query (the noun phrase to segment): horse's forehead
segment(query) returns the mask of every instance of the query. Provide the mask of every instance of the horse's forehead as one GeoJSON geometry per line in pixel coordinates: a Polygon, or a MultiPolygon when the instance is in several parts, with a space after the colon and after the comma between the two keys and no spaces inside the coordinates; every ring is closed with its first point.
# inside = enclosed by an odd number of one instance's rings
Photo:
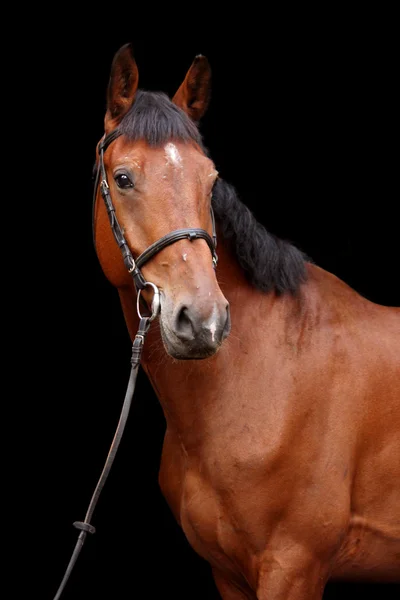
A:
{"type": "Polygon", "coordinates": [[[149,170],[153,167],[159,170],[170,170],[185,171],[186,174],[192,171],[197,172],[200,170],[213,170],[213,164],[211,160],[205,156],[201,149],[193,144],[176,141],[169,141],[159,146],[154,147],[141,140],[133,142],[121,140],[122,143],[116,145],[113,155],[113,160],[121,163],[126,162],[130,163],[140,169],[144,169],[149,170]]]}
{"type": "Polygon", "coordinates": [[[168,142],[164,147],[164,152],[166,160],[166,164],[179,169],[183,169],[183,160],[179,149],[176,144],[172,143],[173,142],[168,142]]]}

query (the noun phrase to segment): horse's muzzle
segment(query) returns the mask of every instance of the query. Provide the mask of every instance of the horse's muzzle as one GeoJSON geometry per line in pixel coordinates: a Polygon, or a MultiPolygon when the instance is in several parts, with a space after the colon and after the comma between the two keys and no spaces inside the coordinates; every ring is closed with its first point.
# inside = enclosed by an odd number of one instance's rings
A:
{"type": "Polygon", "coordinates": [[[168,353],[175,358],[182,359],[202,359],[212,356],[220,347],[225,338],[230,334],[230,314],[228,301],[224,301],[213,305],[208,315],[204,316],[204,311],[199,311],[193,306],[183,304],[176,307],[167,323],[161,317],[161,328],[164,344],[168,353]]]}

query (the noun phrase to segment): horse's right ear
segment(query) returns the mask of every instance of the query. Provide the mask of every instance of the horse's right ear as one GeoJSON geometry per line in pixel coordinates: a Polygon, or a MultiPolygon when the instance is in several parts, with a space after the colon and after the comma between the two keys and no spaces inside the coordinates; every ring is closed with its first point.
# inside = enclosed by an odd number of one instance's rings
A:
{"type": "Polygon", "coordinates": [[[107,96],[107,111],[105,117],[105,132],[108,133],[114,129],[120,122],[133,103],[138,86],[138,69],[133,54],[132,48],[130,44],[126,44],[119,49],[114,58],[112,64],[107,96]]]}

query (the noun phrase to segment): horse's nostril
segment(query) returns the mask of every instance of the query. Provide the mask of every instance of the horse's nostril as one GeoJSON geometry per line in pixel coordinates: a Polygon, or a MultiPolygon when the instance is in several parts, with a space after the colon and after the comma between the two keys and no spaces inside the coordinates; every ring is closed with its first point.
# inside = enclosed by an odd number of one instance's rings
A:
{"type": "Polygon", "coordinates": [[[225,304],[225,311],[221,306],[221,313],[216,305],[214,305],[206,318],[202,313],[185,304],[179,307],[176,311],[173,322],[173,330],[176,336],[183,342],[193,342],[195,339],[198,344],[211,345],[219,344],[226,338],[230,331],[230,317],[229,304],[225,304]]]}
{"type": "Polygon", "coordinates": [[[224,339],[229,335],[231,327],[230,310],[229,303],[227,303],[226,310],[226,319],[222,333],[222,339],[224,339]]]}
{"type": "Polygon", "coordinates": [[[183,306],[179,311],[176,317],[175,328],[176,334],[182,339],[186,340],[190,340],[194,338],[194,330],[192,322],[189,315],[189,311],[187,307],[183,306]]]}

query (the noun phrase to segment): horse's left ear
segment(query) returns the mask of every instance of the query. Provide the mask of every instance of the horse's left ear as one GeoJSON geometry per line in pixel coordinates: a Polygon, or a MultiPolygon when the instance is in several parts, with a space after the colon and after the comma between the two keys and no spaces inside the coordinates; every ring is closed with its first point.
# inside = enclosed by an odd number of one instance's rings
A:
{"type": "Polygon", "coordinates": [[[185,79],[172,99],[172,101],[196,122],[200,121],[206,110],[209,102],[211,89],[211,69],[208,61],[205,56],[197,55],[186,75],[185,79]]]}
{"type": "Polygon", "coordinates": [[[112,64],[107,96],[107,111],[105,117],[105,130],[107,134],[115,128],[132,105],[138,86],[138,69],[133,54],[132,48],[130,44],[123,45],[115,56],[112,64]]]}

